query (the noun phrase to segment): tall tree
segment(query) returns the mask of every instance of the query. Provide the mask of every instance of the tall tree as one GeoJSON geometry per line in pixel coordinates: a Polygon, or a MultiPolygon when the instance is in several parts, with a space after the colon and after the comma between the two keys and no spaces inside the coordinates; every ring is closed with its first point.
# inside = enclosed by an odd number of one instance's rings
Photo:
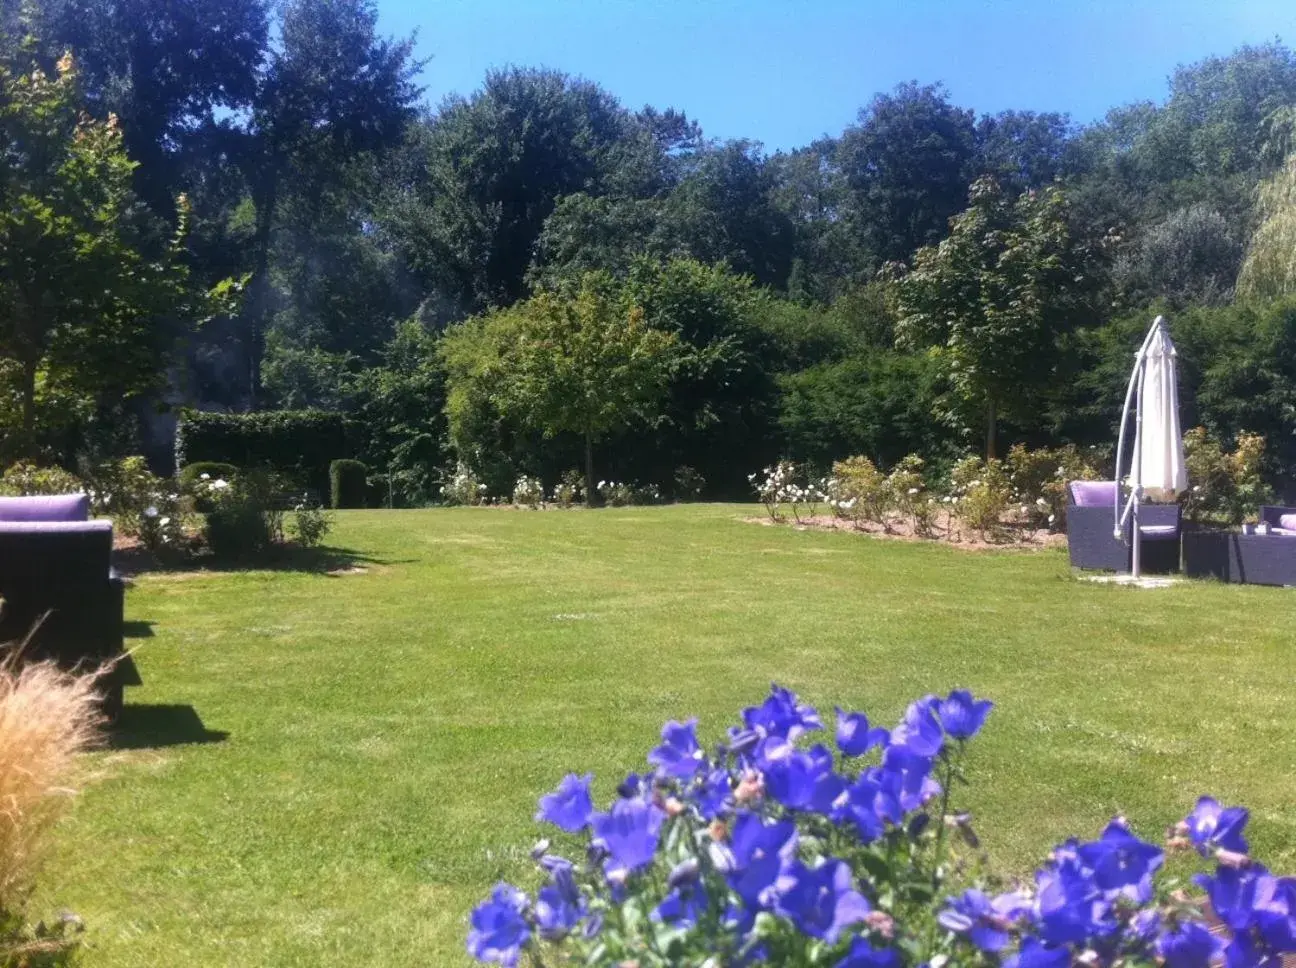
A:
{"type": "Polygon", "coordinates": [[[0,66],[0,266],[0,360],[16,371],[21,450],[31,452],[36,446],[39,395],[71,394],[83,398],[112,393],[123,397],[154,385],[161,374],[163,357],[175,335],[169,320],[190,321],[202,309],[188,286],[188,272],[182,261],[185,204],[180,199],[181,229],[159,260],[144,255],[131,223],[133,162],[126,155],[122,131],[114,116],[98,122],[84,113],[71,56],[60,59],[53,76],[36,69],[24,74],[0,66]]]}
{"type": "Polygon", "coordinates": [[[1057,337],[1093,317],[1091,254],[1087,245],[1071,236],[1067,224],[1066,201],[1061,191],[1053,187],[1012,198],[990,177],[976,180],[969,193],[970,206],[952,220],[950,235],[937,245],[918,250],[911,268],[897,279],[899,343],[910,348],[933,347],[964,403],[984,414],[986,454],[995,456],[997,422],[1004,411],[1021,416],[1035,401],[1038,390],[1047,383],[1057,359],[1057,337]]]}
{"type": "Polygon", "coordinates": [[[974,113],[951,104],[943,86],[909,84],[899,86],[893,94],[879,94],[860,114],[858,123],[845,131],[838,144],[837,162],[847,183],[847,214],[861,243],[877,263],[907,260],[918,247],[935,243],[944,236],[949,218],[963,207],[977,149],[974,113]]]}

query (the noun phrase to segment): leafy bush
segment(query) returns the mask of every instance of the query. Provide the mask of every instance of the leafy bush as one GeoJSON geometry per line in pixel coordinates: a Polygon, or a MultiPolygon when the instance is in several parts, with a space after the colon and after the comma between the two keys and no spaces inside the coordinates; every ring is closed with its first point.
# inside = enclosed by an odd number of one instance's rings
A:
{"type": "Polygon", "coordinates": [[[176,429],[176,466],[194,462],[214,461],[231,463],[240,468],[263,467],[322,494],[327,493],[329,464],[336,458],[354,453],[353,441],[358,431],[343,414],[316,410],[221,413],[186,410],[182,414],[176,429]]]}
{"type": "Polygon", "coordinates": [[[911,525],[915,534],[921,536],[930,536],[933,532],[936,518],[937,506],[928,490],[924,474],[924,459],[912,454],[899,461],[886,478],[886,500],[889,506],[895,508],[911,525]]]}
{"type": "Polygon", "coordinates": [[[1257,434],[1239,433],[1235,450],[1231,453],[1225,451],[1219,441],[1199,426],[1185,434],[1184,440],[1189,489],[1183,497],[1184,514],[1191,520],[1199,522],[1210,521],[1238,525],[1247,517],[1256,515],[1261,504],[1268,500],[1269,490],[1264,481],[1262,470],[1265,448],[1265,439],[1257,434]]]}
{"type": "Polygon", "coordinates": [[[26,906],[49,845],[51,832],[71,799],[67,794],[82,774],[77,761],[80,753],[98,744],[102,720],[94,675],[69,675],[50,663],[17,664],[12,658],[0,666],[0,800],[5,807],[0,813],[0,964],[18,966],[56,966],[71,963],[81,922],[67,914],[51,925],[28,926],[26,906]]]}
{"type": "Polygon", "coordinates": [[[313,548],[319,545],[331,530],[333,526],[333,517],[308,495],[303,495],[300,501],[294,506],[293,515],[289,520],[288,528],[291,536],[302,548],[313,548]]]}
{"type": "Polygon", "coordinates": [[[570,469],[563,474],[558,485],[555,486],[553,494],[554,501],[560,508],[569,508],[582,499],[584,487],[584,476],[578,469],[570,469]]]}
{"type": "Polygon", "coordinates": [[[951,472],[950,498],[953,512],[963,527],[975,531],[985,540],[1000,540],[1003,536],[1003,519],[1012,500],[1012,488],[1003,462],[993,458],[966,457],[955,464],[951,472]]]}
{"type": "Polygon", "coordinates": [[[612,481],[599,481],[596,487],[596,492],[604,504],[613,507],[627,506],[634,503],[634,488],[629,484],[612,481]]]}
{"type": "Polygon", "coordinates": [[[599,968],[751,965],[901,968],[924,966],[1051,968],[1153,965],[1182,968],[1274,966],[1283,952],[1296,951],[1296,879],[1274,876],[1247,855],[1247,811],[1203,797],[1167,839],[1167,849],[1215,862],[1194,878],[1227,930],[1222,938],[1209,932],[1202,897],[1190,897],[1183,882],[1163,876],[1166,849],[1138,837],[1124,818],[1114,818],[1095,841],[1061,843],[1031,880],[1009,889],[985,864],[978,835],[955,797],[965,778],[968,744],[982,728],[993,705],[964,690],[914,701],[894,730],[873,728],[864,713],[836,710],[835,747],[799,745],[800,737],[823,728],[823,716],[786,689],[775,687],[763,704],[742,710],[741,721],[710,747],[697,737],[697,720],[665,723],[647,775],[629,774],[606,812],[594,808],[591,775],[571,774],[539,802],[537,818],[584,847],[575,861],[561,856],[543,839],[532,851],[544,883],[534,897],[500,882],[471,915],[466,947],[476,960],[500,964],[580,964],[599,968]]]}
{"type": "Polygon", "coordinates": [[[868,522],[878,524],[889,530],[888,513],[890,506],[890,492],[886,485],[886,478],[871,460],[861,455],[834,463],[828,489],[828,502],[838,516],[855,523],[868,522]]]}
{"type": "Polygon", "coordinates": [[[131,537],[137,537],[145,548],[153,554],[185,552],[188,540],[186,528],[191,516],[192,501],[173,481],[159,477],[150,471],[144,458],[139,455],[101,464],[90,471],[95,513],[111,515],[118,533],[131,537]]]}
{"type": "Polygon", "coordinates": [[[1037,528],[1046,526],[1054,532],[1066,531],[1067,484],[1072,481],[1099,479],[1099,474],[1092,461],[1072,445],[1054,449],[1042,448],[1032,451],[1018,443],[1011,448],[1005,463],[1013,493],[1013,500],[1019,504],[1026,522],[1037,528]]]}
{"type": "Polygon", "coordinates": [[[809,482],[803,469],[791,461],[783,460],[765,469],[761,475],[753,474],[748,476],[772,520],[781,520],[781,508],[786,507],[792,511],[794,519],[799,523],[815,514],[818,504],[829,497],[825,492],[829,481],[809,482]]]}
{"type": "Polygon", "coordinates": [[[365,504],[368,468],[362,462],[349,459],[338,459],[331,462],[329,469],[331,505],[334,509],[350,509],[363,508],[365,504]]]}
{"type": "Polygon", "coordinates": [[[471,468],[465,463],[459,462],[450,480],[441,489],[441,494],[445,503],[453,505],[474,506],[482,503],[486,495],[487,486],[478,480],[471,468]]]}
{"type": "Polygon", "coordinates": [[[265,553],[284,541],[283,523],[286,487],[282,479],[268,470],[251,470],[242,472],[231,481],[219,479],[208,483],[208,496],[213,508],[207,513],[204,535],[208,547],[216,557],[231,560],[244,560],[265,553]]]}
{"type": "Polygon", "coordinates": [[[219,479],[230,480],[238,474],[238,468],[234,465],[229,463],[217,461],[198,461],[183,466],[176,477],[181,489],[187,492],[191,492],[203,481],[219,479]]]}
{"type": "Polygon", "coordinates": [[[661,503],[662,499],[661,489],[656,484],[633,484],[631,488],[631,503],[639,505],[648,505],[661,503]]]}
{"type": "Polygon", "coordinates": [[[677,468],[674,475],[675,496],[678,500],[687,501],[700,499],[706,490],[706,480],[702,473],[690,466],[685,465],[677,468]]]}
{"type": "Polygon", "coordinates": [[[525,507],[538,508],[544,503],[544,492],[543,483],[537,478],[522,475],[516,480],[512,494],[512,500],[515,505],[525,507]]]}
{"type": "Polygon", "coordinates": [[[87,491],[86,485],[75,475],[59,467],[41,467],[29,462],[18,462],[7,468],[0,478],[0,494],[11,496],[52,495],[82,493],[87,491]]]}

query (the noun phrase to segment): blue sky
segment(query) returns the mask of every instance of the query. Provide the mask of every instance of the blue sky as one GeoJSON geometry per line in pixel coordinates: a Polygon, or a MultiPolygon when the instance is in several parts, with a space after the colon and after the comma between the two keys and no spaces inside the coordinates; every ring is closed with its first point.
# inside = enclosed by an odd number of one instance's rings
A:
{"type": "Polygon", "coordinates": [[[487,69],[511,64],[552,67],[595,80],[634,109],[646,104],[685,109],[712,138],[750,137],[773,149],[798,147],[823,134],[838,134],[873,94],[906,80],[944,81],[956,102],[985,113],[1011,108],[1068,111],[1080,123],[1101,117],[1109,107],[1138,100],[1164,98],[1167,78],[1176,65],[1278,37],[1296,42],[1296,0],[826,0],[378,0],[382,32],[403,35],[418,29],[420,56],[431,58],[422,78],[432,104],[451,92],[469,93],[478,87],[487,69]]]}

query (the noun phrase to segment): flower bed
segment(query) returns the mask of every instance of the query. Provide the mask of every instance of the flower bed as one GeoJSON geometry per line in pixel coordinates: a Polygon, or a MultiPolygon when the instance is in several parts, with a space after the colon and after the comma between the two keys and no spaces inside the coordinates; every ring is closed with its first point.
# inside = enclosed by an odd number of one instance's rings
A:
{"type": "Polygon", "coordinates": [[[892,731],[873,727],[863,713],[836,710],[835,747],[800,744],[801,738],[824,728],[819,712],[776,686],[761,705],[747,708],[723,741],[708,749],[697,739],[697,720],[667,723],[648,760],[653,772],[626,777],[608,811],[595,810],[589,776],[570,775],[540,803],[537,819],[557,828],[580,852],[571,860],[541,841],[532,853],[545,882],[534,896],[503,882],[472,912],[467,949],[479,962],[627,966],[833,966],[837,968],[947,968],[954,965],[1053,968],[1164,964],[1170,968],[1276,966],[1283,953],[1296,951],[1296,879],[1274,876],[1249,856],[1244,833],[1248,811],[1203,797],[1162,846],[1143,840],[1118,816],[1091,842],[1068,840],[1058,846],[1030,883],[1005,884],[986,869],[971,819],[955,802],[968,743],[981,729],[993,705],[962,690],[916,701],[892,731]],[[1196,898],[1163,871],[1167,849],[1202,858],[1196,898]],[[1223,932],[1211,932],[1204,913],[1207,899],[1223,932]]]}

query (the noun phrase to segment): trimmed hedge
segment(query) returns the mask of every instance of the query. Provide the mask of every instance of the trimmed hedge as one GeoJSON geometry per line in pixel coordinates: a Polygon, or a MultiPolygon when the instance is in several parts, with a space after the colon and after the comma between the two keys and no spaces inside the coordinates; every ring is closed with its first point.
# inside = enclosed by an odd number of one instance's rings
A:
{"type": "Polygon", "coordinates": [[[331,505],[335,509],[356,509],[365,507],[368,468],[360,461],[349,459],[336,459],[329,465],[331,505]]]}
{"type": "Polygon", "coordinates": [[[339,456],[350,457],[355,451],[356,428],[343,414],[318,410],[224,413],[184,410],[178,422],[176,433],[176,467],[199,462],[225,462],[242,469],[267,468],[322,495],[328,492],[330,462],[339,456]]]}

